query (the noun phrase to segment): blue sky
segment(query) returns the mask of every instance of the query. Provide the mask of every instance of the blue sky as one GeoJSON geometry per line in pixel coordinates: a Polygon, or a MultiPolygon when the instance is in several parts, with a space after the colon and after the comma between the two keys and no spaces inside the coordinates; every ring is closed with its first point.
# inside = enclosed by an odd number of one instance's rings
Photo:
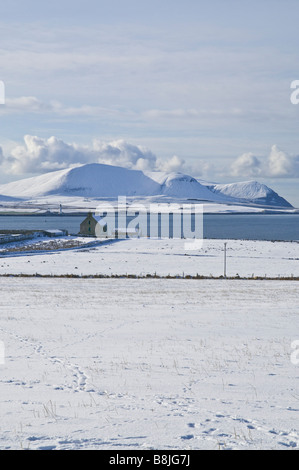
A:
{"type": "Polygon", "coordinates": [[[162,0],[149,2],[130,0],[90,1],[66,0],[47,2],[11,0],[1,2],[0,29],[0,78],[6,86],[6,104],[0,107],[0,183],[77,163],[94,160],[151,170],[182,171],[206,180],[226,182],[254,179],[264,182],[299,207],[299,106],[290,102],[290,83],[299,78],[298,18],[299,4],[297,0],[277,1],[273,0],[239,1],[162,0]]]}

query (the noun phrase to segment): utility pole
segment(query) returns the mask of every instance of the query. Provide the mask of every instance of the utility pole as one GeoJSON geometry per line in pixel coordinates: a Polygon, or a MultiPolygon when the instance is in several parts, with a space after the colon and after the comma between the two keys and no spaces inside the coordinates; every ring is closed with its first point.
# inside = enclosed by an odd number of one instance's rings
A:
{"type": "Polygon", "coordinates": [[[224,245],[224,278],[228,277],[227,276],[227,266],[226,268],[227,260],[227,242],[225,242],[224,245]]]}

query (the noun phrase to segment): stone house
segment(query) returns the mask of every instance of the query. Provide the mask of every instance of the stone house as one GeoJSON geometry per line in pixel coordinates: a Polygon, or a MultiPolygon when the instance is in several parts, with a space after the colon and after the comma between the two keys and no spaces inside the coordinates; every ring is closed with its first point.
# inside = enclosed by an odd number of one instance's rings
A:
{"type": "Polygon", "coordinates": [[[94,237],[104,238],[108,238],[107,228],[106,224],[101,223],[101,220],[97,220],[95,216],[90,212],[89,212],[87,216],[80,225],[80,230],[79,235],[94,237]]]}

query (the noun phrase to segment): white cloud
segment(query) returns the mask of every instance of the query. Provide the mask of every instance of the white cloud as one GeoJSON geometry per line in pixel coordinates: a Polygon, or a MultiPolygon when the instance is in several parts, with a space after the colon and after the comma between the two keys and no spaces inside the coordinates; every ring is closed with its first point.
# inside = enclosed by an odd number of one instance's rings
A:
{"type": "Polygon", "coordinates": [[[104,142],[96,139],[91,145],[82,145],[65,143],[64,141],[53,136],[47,139],[41,138],[36,136],[26,135],[24,138],[24,144],[15,146],[11,148],[8,156],[4,155],[0,146],[0,161],[1,169],[8,174],[22,175],[31,174],[36,174],[63,169],[74,165],[92,163],[100,163],[145,171],[179,171],[183,169],[185,162],[176,156],[171,157],[167,160],[158,159],[154,153],[145,147],[131,144],[123,140],[118,140],[110,142],[104,142]]]}
{"type": "Polygon", "coordinates": [[[254,154],[250,153],[245,153],[238,158],[232,163],[231,168],[232,176],[241,177],[253,177],[257,176],[261,174],[261,162],[254,154]]]}
{"type": "Polygon", "coordinates": [[[82,164],[97,163],[124,167],[130,169],[146,171],[180,172],[208,180],[214,180],[220,177],[235,177],[241,179],[264,177],[289,178],[299,177],[299,156],[292,156],[281,150],[274,144],[268,156],[259,157],[251,153],[245,153],[240,156],[230,165],[225,166],[221,159],[216,166],[207,160],[197,159],[189,163],[175,154],[167,159],[158,158],[149,148],[143,146],[129,143],[121,139],[108,142],[96,139],[90,145],[81,145],[74,143],[67,143],[53,136],[48,139],[30,135],[25,135],[23,145],[11,143],[0,147],[0,168],[3,174],[25,176],[31,174],[39,174],[71,167],[82,164]]]}
{"type": "Polygon", "coordinates": [[[55,114],[61,117],[84,116],[88,116],[90,117],[104,115],[114,116],[123,114],[116,110],[97,106],[86,105],[74,106],[66,106],[56,99],[49,102],[45,102],[34,96],[20,96],[22,97],[8,98],[6,100],[5,106],[0,109],[1,115],[12,114],[32,113],[35,114],[55,114]]]}
{"type": "Polygon", "coordinates": [[[277,145],[273,145],[271,149],[270,155],[269,155],[267,163],[269,175],[275,177],[299,177],[299,156],[291,156],[286,153],[278,148],[277,145]]]}
{"type": "Polygon", "coordinates": [[[153,118],[151,119],[164,118],[168,119],[175,118],[183,119],[188,118],[196,118],[200,115],[199,114],[198,110],[194,109],[174,109],[166,110],[153,109],[146,111],[143,113],[144,117],[153,118]]]}
{"type": "Polygon", "coordinates": [[[4,162],[5,158],[3,154],[3,150],[1,146],[0,149],[0,165],[4,162]]]}
{"type": "Polygon", "coordinates": [[[8,173],[16,174],[37,173],[62,169],[74,164],[85,163],[87,162],[87,154],[75,146],[64,143],[62,140],[52,137],[48,139],[44,139],[34,136],[26,135],[24,138],[24,145],[19,145],[13,148],[9,156],[4,161],[4,167],[8,173]]]}
{"type": "Polygon", "coordinates": [[[3,111],[14,112],[41,112],[50,109],[50,106],[44,103],[33,96],[22,96],[24,97],[10,98],[6,98],[6,105],[3,111]]]}
{"type": "Polygon", "coordinates": [[[264,157],[258,157],[251,153],[245,153],[236,159],[231,166],[231,175],[237,177],[254,177],[259,176],[266,177],[289,178],[294,178],[299,177],[299,156],[293,156],[279,149],[277,145],[273,145],[268,156],[264,157]]]}
{"type": "Polygon", "coordinates": [[[167,160],[159,160],[157,163],[157,169],[161,171],[168,172],[177,172],[181,171],[185,164],[185,161],[179,158],[178,156],[174,155],[173,157],[167,160]]]}
{"type": "Polygon", "coordinates": [[[97,140],[93,141],[93,150],[95,153],[98,163],[102,163],[120,166],[133,169],[144,170],[152,170],[156,168],[157,157],[148,149],[144,147],[130,144],[123,140],[118,140],[108,143],[97,140]]]}

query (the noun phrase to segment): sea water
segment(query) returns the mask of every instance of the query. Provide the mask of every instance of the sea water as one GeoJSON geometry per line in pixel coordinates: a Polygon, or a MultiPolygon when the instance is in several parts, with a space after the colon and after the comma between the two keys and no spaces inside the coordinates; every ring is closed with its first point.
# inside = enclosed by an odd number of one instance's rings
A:
{"type": "MultiPolygon", "coordinates": [[[[212,214],[206,214],[203,218],[203,238],[224,239],[270,240],[292,241],[299,240],[299,214],[212,214]]],[[[38,230],[63,229],[74,235],[78,234],[80,230],[80,224],[84,219],[85,215],[72,215],[22,216],[13,215],[9,216],[0,216],[0,234],[2,230],[38,230]]],[[[169,223],[163,219],[160,223],[158,218],[154,219],[153,224],[162,224],[169,223]]],[[[155,233],[160,233],[158,227],[153,227],[155,233]]],[[[169,235],[172,236],[171,229],[169,235]]]]}

